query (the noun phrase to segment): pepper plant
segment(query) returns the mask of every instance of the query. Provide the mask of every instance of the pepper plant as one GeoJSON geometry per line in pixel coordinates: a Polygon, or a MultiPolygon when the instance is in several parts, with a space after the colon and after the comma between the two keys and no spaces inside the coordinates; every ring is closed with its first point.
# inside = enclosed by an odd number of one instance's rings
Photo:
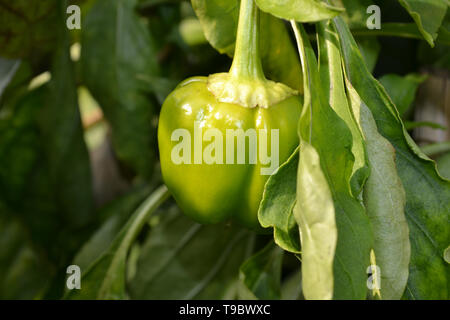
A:
{"type": "Polygon", "coordinates": [[[427,77],[418,73],[421,66],[443,70],[450,68],[448,0],[402,0],[389,2],[365,0],[153,0],[17,1],[13,3],[0,2],[0,76],[0,266],[0,298],[90,299],[448,299],[450,278],[450,183],[448,173],[448,142],[420,147],[411,135],[413,127],[426,126],[446,130],[438,124],[412,121],[416,90],[427,77]],[[67,30],[67,7],[74,4],[81,8],[81,29],[67,30]],[[403,47],[402,55],[397,74],[385,71],[390,61],[403,47]],[[382,22],[380,28],[369,28],[369,19],[378,19],[377,9],[395,22],[382,22]],[[67,268],[78,267],[80,279],[67,268]],[[395,39],[394,51],[386,39],[395,39]]]}

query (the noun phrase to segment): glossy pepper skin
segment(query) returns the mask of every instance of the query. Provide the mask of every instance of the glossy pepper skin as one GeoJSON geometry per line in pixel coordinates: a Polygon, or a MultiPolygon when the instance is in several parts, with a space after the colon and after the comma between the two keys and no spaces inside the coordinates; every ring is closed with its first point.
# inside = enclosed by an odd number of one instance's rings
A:
{"type": "MultiPolygon", "coordinates": [[[[269,129],[279,129],[279,165],[286,161],[298,145],[297,125],[301,110],[301,104],[299,96],[293,95],[267,108],[256,107],[250,108],[232,103],[221,102],[208,90],[206,77],[196,77],[185,80],[168,96],[163,105],[160,115],[158,131],[158,138],[162,175],[166,185],[185,214],[198,222],[206,224],[232,219],[249,228],[256,230],[260,228],[257,215],[259,204],[261,200],[265,183],[270,175],[261,175],[259,159],[257,164],[225,164],[193,164],[175,164],[171,158],[172,148],[180,142],[171,140],[173,131],[180,128],[187,129],[190,133],[192,143],[194,139],[194,121],[200,121],[204,128],[217,128],[226,138],[226,129],[269,129]]],[[[191,142],[191,153],[193,158],[194,148],[191,142]]],[[[248,159],[248,142],[246,148],[246,159],[248,159]]],[[[208,143],[203,142],[203,150],[208,143]]],[[[270,138],[268,138],[269,146],[270,153],[270,138]]]]}

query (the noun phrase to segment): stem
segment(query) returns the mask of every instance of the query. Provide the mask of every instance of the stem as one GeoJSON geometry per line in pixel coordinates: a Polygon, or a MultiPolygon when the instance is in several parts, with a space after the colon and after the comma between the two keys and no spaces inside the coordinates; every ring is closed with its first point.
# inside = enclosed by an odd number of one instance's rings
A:
{"type": "Polygon", "coordinates": [[[259,14],[258,9],[255,4],[254,0],[241,0],[241,1],[235,51],[233,62],[229,72],[233,78],[241,78],[259,80],[265,80],[259,52],[259,14]]]}
{"type": "Polygon", "coordinates": [[[281,83],[272,81],[266,79],[263,72],[259,50],[259,12],[254,0],[241,0],[235,51],[233,62],[229,72],[213,74],[208,77],[207,88],[215,97],[219,101],[225,103],[233,103],[248,108],[268,108],[294,95],[298,95],[298,92],[281,83]]]}
{"type": "Polygon", "coordinates": [[[125,247],[127,252],[128,249],[143,227],[148,221],[150,217],[162,203],[169,198],[170,194],[166,186],[162,185],[146,198],[136,210],[132,216],[129,221],[122,230],[125,232],[124,238],[122,239],[120,247],[125,247]]]}

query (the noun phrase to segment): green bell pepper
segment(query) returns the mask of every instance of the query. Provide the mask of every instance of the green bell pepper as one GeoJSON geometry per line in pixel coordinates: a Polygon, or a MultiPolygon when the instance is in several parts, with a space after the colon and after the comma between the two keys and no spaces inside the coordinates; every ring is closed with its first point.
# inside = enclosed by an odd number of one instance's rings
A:
{"type": "Polygon", "coordinates": [[[232,218],[245,226],[255,230],[260,228],[257,215],[265,184],[270,174],[289,157],[299,144],[297,126],[301,110],[301,101],[296,91],[283,84],[267,80],[263,74],[258,47],[258,12],[253,0],[242,0],[235,54],[232,66],[228,73],[213,74],[208,77],[196,77],[185,80],[166,98],[161,110],[158,131],[158,138],[162,175],[166,185],[185,214],[201,223],[215,223],[232,218]]]}

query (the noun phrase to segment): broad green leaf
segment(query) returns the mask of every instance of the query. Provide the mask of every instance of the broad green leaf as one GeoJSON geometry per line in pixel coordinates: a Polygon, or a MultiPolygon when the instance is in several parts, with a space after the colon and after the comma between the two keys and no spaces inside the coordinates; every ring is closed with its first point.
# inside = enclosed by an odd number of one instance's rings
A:
{"type": "Polygon", "coordinates": [[[300,247],[298,226],[293,215],[293,209],[296,199],[296,181],[298,162],[298,150],[296,150],[286,162],[280,166],[278,170],[272,175],[271,175],[266,183],[265,188],[258,213],[258,218],[261,225],[266,228],[273,227],[274,237],[275,243],[285,250],[295,253],[300,253],[300,247]]]}
{"type": "Polygon", "coordinates": [[[447,0],[398,0],[401,5],[405,8],[414,20],[420,32],[428,43],[433,47],[440,27],[446,14],[447,9],[449,5],[447,0]]]}
{"type": "Polygon", "coordinates": [[[271,14],[279,18],[290,20],[295,20],[299,22],[314,22],[327,19],[331,19],[341,13],[344,9],[327,4],[319,0],[255,0],[259,8],[263,11],[271,14]]]}
{"type": "Polygon", "coordinates": [[[244,262],[240,268],[240,276],[241,280],[249,290],[253,293],[256,298],[266,300],[271,300],[280,299],[281,295],[281,288],[280,290],[282,260],[284,251],[282,250],[271,241],[267,246],[244,262]]]}
{"type": "Polygon", "coordinates": [[[205,36],[212,46],[221,53],[225,53],[232,56],[234,49],[238,23],[239,11],[239,0],[191,0],[191,2],[196,14],[202,25],[205,36]]]}
{"type": "Polygon", "coordinates": [[[298,196],[297,198],[298,204],[295,209],[295,216],[300,227],[300,233],[302,248],[302,285],[304,294],[307,299],[332,299],[334,282],[333,273],[333,266],[335,250],[337,242],[337,229],[335,219],[335,213],[331,191],[329,189],[327,181],[321,169],[319,157],[313,146],[307,143],[300,143],[301,150],[300,154],[301,158],[298,169],[298,196]]]}
{"type": "Polygon", "coordinates": [[[308,299],[364,299],[366,295],[366,269],[369,264],[369,254],[372,243],[371,231],[369,221],[360,202],[352,196],[350,189],[350,181],[355,158],[351,152],[352,144],[352,134],[346,124],[329,105],[319,73],[314,52],[303,29],[299,31],[296,23],[292,22],[302,62],[305,87],[305,100],[299,125],[300,145],[300,158],[297,182],[297,206],[295,216],[300,227],[302,254],[302,279],[304,296],[308,299]]]}
{"type": "Polygon", "coordinates": [[[402,76],[394,74],[387,74],[382,76],[379,80],[386,90],[393,102],[397,108],[398,112],[402,115],[409,110],[415,98],[416,92],[420,84],[427,78],[426,75],[421,75],[412,73],[405,76],[402,76]]]}
{"type": "MultiPolygon", "coordinates": [[[[260,13],[260,43],[262,63],[267,77],[274,81],[282,82],[297,90],[301,90],[301,70],[295,49],[292,43],[289,35],[282,21],[268,14],[260,13]]],[[[192,4],[196,14],[202,24],[203,30],[207,39],[212,46],[221,53],[225,53],[230,56],[233,56],[237,30],[239,10],[239,0],[191,0],[192,4]]]]}
{"type": "Polygon", "coordinates": [[[152,123],[155,112],[153,102],[146,93],[141,90],[141,84],[138,75],[151,77],[159,74],[155,46],[146,25],[138,17],[134,9],[137,0],[120,0],[114,1],[100,0],[95,2],[82,21],[81,55],[82,77],[86,85],[103,110],[106,118],[111,126],[113,144],[118,157],[136,172],[144,176],[149,176],[153,170],[153,164],[155,156],[156,130],[152,123]]]}
{"type": "Polygon", "coordinates": [[[140,250],[141,254],[138,260],[136,274],[128,285],[130,297],[134,299],[174,299],[179,300],[202,299],[222,299],[235,289],[235,280],[238,280],[239,268],[242,263],[247,258],[248,244],[252,234],[246,230],[230,225],[219,224],[213,225],[201,225],[194,222],[176,210],[165,214],[162,221],[151,230],[140,250]]]}
{"type": "Polygon", "coordinates": [[[376,264],[380,269],[380,290],[382,299],[391,300],[397,300],[401,298],[405,289],[408,277],[408,271],[410,256],[409,232],[404,209],[406,200],[405,193],[401,181],[398,176],[395,161],[395,150],[389,142],[379,134],[375,121],[370,111],[349,83],[347,83],[348,94],[353,108],[364,133],[370,169],[370,174],[364,187],[364,202],[368,216],[371,222],[374,235],[374,248],[376,259],[376,264]]]}
{"type": "Polygon", "coordinates": [[[132,243],[148,220],[151,215],[169,196],[168,190],[165,186],[161,186],[146,199],[133,214],[121,230],[109,247],[87,270],[82,270],[81,289],[68,291],[65,296],[65,299],[123,299],[126,297],[125,290],[125,274],[127,254],[132,243]]]}
{"type": "Polygon", "coordinates": [[[436,172],[434,163],[421,152],[404,129],[397,110],[384,89],[373,77],[368,71],[347,26],[340,18],[334,20],[341,43],[341,47],[346,73],[350,82],[362,100],[368,107],[374,115],[379,132],[392,144],[396,151],[396,163],[398,173],[406,193],[406,216],[410,230],[411,256],[408,284],[404,295],[410,299],[447,299],[449,277],[448,266],[443,259],[443,252],[450,242],[450,234],[447,229],[442,227],[448,224],[450,213],[450,182],[443,180],[436,172]]]}
{"type": "Polygon", "coordinates": [[[352,172],[351,184],[353,197],[357,198],[361,192],[365,181],[369,174],[364,143],[362,134],[354,117],[348,103],[344,85],[339,44],[336,32],[330,22],[321,22],[318,24],[319,70],[322,83],[324,87],[325,96],[328,100],[330,105],[340,118],[343,119],[350,130],[353,139],[351,151],[354,157],[354,162],[352,172]]]}
{"type": "Polygon", "coordinates": [[[63,1],[55,0],[42,0],[38,1],[18,0],[13,1],[5,0],[0,0],[0,38],[0,56],[7,58],[35,58],[49,52],[56,47],[58,29],[64,27],[59,24],[59,17],[60,3],[63,1]]]}

